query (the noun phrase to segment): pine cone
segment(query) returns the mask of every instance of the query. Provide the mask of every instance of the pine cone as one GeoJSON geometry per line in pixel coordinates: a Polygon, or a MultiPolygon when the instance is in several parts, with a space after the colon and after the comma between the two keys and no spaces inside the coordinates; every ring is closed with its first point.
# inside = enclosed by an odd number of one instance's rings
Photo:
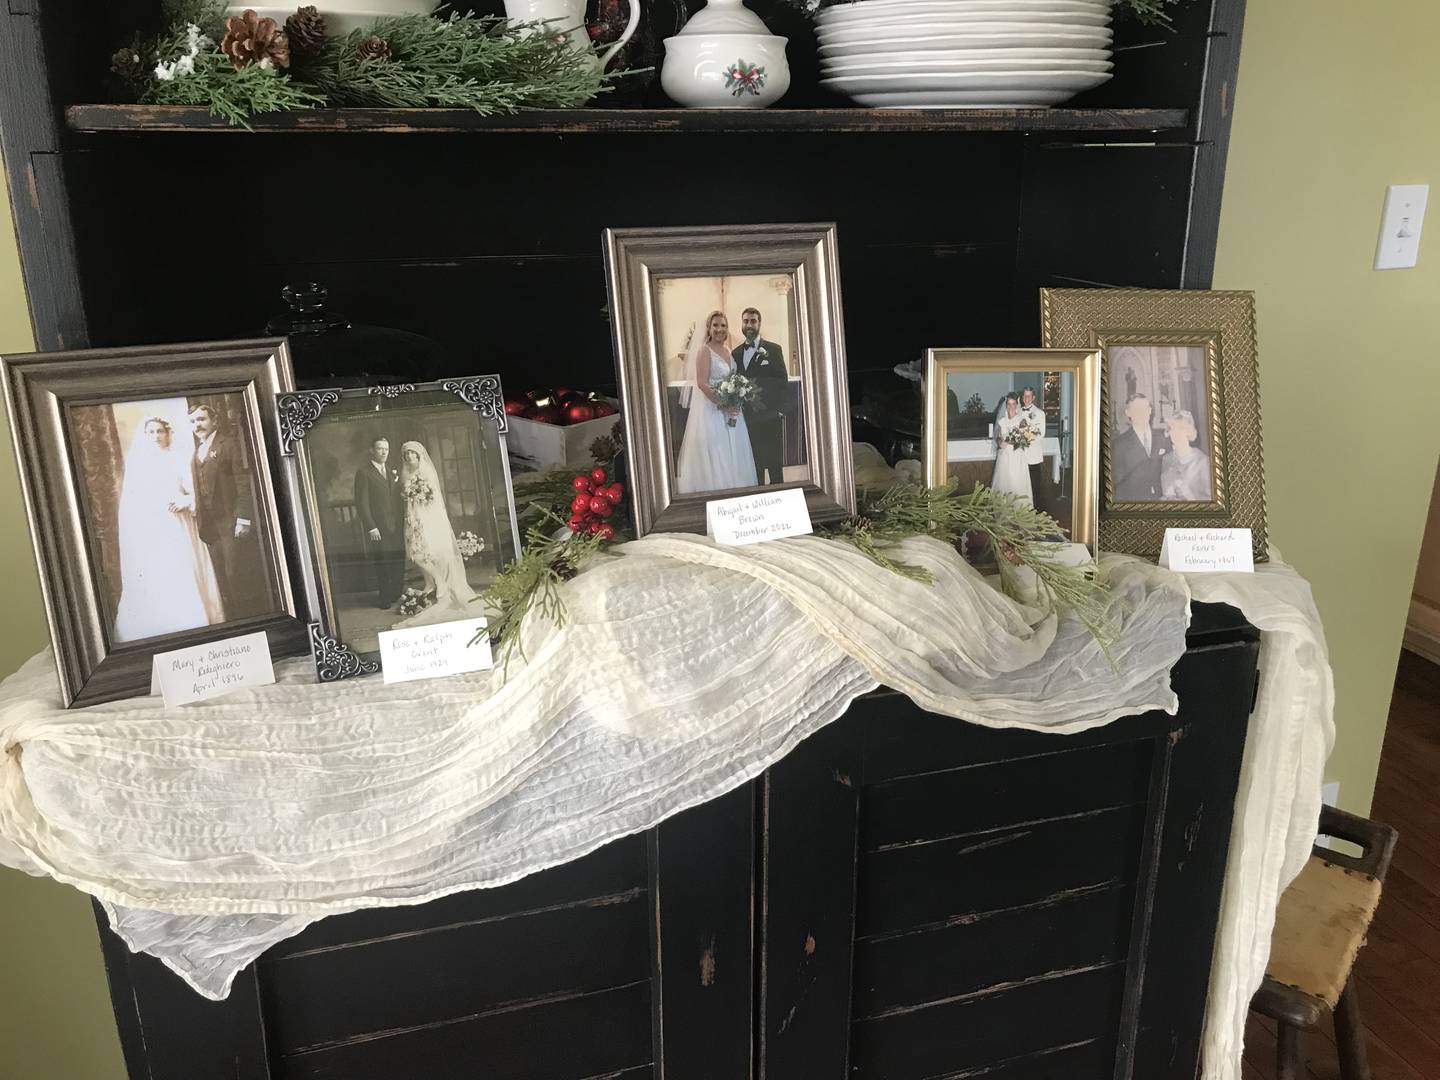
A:
{"type": "Polygon", "coordinates": [[[226,18],[226,31],[220,48],[231,60],[233,68],[238,71],[254,63],[269,61],[279,68],[287,68],[289,64],[289,44],[287,35],[272,18],[260,18],[254,10],[248,9],[241,15],[226,18]]]}
{"type": "Polygon", "coordinates": [[[324,16],[313,6],[303,6],[286,19],[284,30],[289,42],[291,55],[296,61],[317,57],[324,47],[326,34],[324,16]]]}
{"type": "Polygon", "coordinates": [[[112,56],[111,67],[112,73],[128,81],[136,81],[142,77],[144,70],[144,63],[140,54],[136,49],[129,47],[118,49],[112,56]]]}
{"type": "Polygon", "coordinates": [[[392,59],[392,52],[389,43],[378,35],[371,35],[357,47],[357,55],[363,60],[376,60],[387,61],[392,59]]]}

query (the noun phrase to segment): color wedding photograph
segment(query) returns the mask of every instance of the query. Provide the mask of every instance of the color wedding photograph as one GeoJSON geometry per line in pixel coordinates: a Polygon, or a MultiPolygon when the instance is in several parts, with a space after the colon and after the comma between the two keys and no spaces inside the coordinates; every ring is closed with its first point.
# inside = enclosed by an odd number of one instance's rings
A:
{"type": "Polygon", "coordinates": [[[793,277],[784,273],[706,277],[660,277],[656,282],[658,334],[665,386],[671,465],[677,493],[692,494],[807,481],[811,474],[805,457],[804,408],[801,374],[797,369],[792,305],[793,277]]]}

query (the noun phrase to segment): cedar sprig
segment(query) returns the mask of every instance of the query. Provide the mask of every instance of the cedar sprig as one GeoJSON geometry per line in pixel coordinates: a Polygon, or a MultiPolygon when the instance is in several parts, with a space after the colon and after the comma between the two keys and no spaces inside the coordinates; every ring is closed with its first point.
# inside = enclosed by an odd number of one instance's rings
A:
{"type": "Polygon", "coordinates": [[[599,551],[604,541],[597,535],[565,533],[561,535],[537,526],[527,532],[523,553],[507,566],[483,596],[493,645],[500,657],[503,674],[508,674],[509,659],[517,651],[524,660],[521,638],[524,621],[536,611],[558,628],[565,624],[565,605],[560,590],[563,584],[574,577],[588,560],[599,551]]]}
{"type": "Polygon", "coordinates": [[[926,569],[891,557],[888,550],[911,536],[926,535],[957,546],[968,532],[988,534],[996,552],[1002,585],[1012,595],[1019,591],[1018,566],[1027,567],[1036,576],[1041,601],[1053,610],[1076,617],[1108,652],[1117,632],[1109,616],[1110,596],[1093,566],[1077,567],[1060,562],[1055,544],[1065,532],[1053,518],[1017,498],[1014,494],[996,491],[978,483],[970,494],[960,495],[954,480],[934,488],[914,483],[898,483],[875,496],[863,491],[860,515],[820,534],[851,544],[879,565],[902,576],[929,584],[934,576],[926,569]]]}
{"type": "Polygon", "coordinates": [[[512,23],[500,18],[451,15],[448,20],[416,15],[383,18],[342,38],[331,40],[307,78],[335,106],[469,108],[486,115],[528,108],[567,108],[580,106],[608,87],[590,57],[569,47],[554,28],[512,23]],[[373,36],[388,44],[390,58],[367,58],[362,47],[373,36]]]}

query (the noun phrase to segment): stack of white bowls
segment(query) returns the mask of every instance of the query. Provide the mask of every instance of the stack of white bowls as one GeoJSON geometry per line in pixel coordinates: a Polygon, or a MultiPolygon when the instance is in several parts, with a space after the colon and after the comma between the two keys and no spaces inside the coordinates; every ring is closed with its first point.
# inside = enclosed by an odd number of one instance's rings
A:
{"type": "Polygon", "coordinates": [[[823,8],[816,19],[823,85],[867,106],[901,108],[1050,107],[1111,78],[1111,0],[857,0],[823,8]]]}

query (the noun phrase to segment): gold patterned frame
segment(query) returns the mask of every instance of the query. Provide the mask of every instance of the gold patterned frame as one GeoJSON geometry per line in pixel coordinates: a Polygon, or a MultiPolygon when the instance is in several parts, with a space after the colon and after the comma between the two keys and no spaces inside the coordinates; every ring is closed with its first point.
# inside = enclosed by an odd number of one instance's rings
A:
{"type": "Polygon", "coordinates": [[[1026,371],[1070,373],[1075,379],[1072,458],[1072,519],[1070,540],[1096,551],[1098,511],[1099,401],[1100,353],[1095,349],[978,349],[944,348],[927,350],[925,373],[924,472],[927,485],[934,486],[945,482],[948,475],[948,424],[946,387],[949,374],[962,372],[983,373],[1026,371]]]}
{"type": "Polygon", "coordinates": [[[654,531],[706,531],[706,501],[721,493],[679,494],[673,482],[655,304],[655,285],[660,278],[736,274],[777,274],[793,279],[794,356],[805,403],[805,444],[811,480],[726,491],[724,497],[797,487],[803,490],[813,522],[842,520],[856,511],[836,233],[834,224],[779,224],[724,227],[610,229],[604,233],[604,248],[636,532],[639,537],[654,531]]]}
{"type": "Polygon", "coordinates": [[[1047,347],[1088,347],[1101,349],[1101,439],[1102,499],[1099,538],[1102,549],[1150,557],[1158,556],[1167,527],[1210,528],[1242,527],[1251,529],[1255,560],[1267,558],[1264,478],[1254,304],[1253,292],[1233,291],[1104,289],[1041,289],[1043,340],[1047,347]],[[1213,500],[1206,502],[1122,502],[1114,499],[1108,379],[1108,348],[1121,345],[1203,346],[1206,350],[1206,378],[1209,394],[1213,500]]]}

